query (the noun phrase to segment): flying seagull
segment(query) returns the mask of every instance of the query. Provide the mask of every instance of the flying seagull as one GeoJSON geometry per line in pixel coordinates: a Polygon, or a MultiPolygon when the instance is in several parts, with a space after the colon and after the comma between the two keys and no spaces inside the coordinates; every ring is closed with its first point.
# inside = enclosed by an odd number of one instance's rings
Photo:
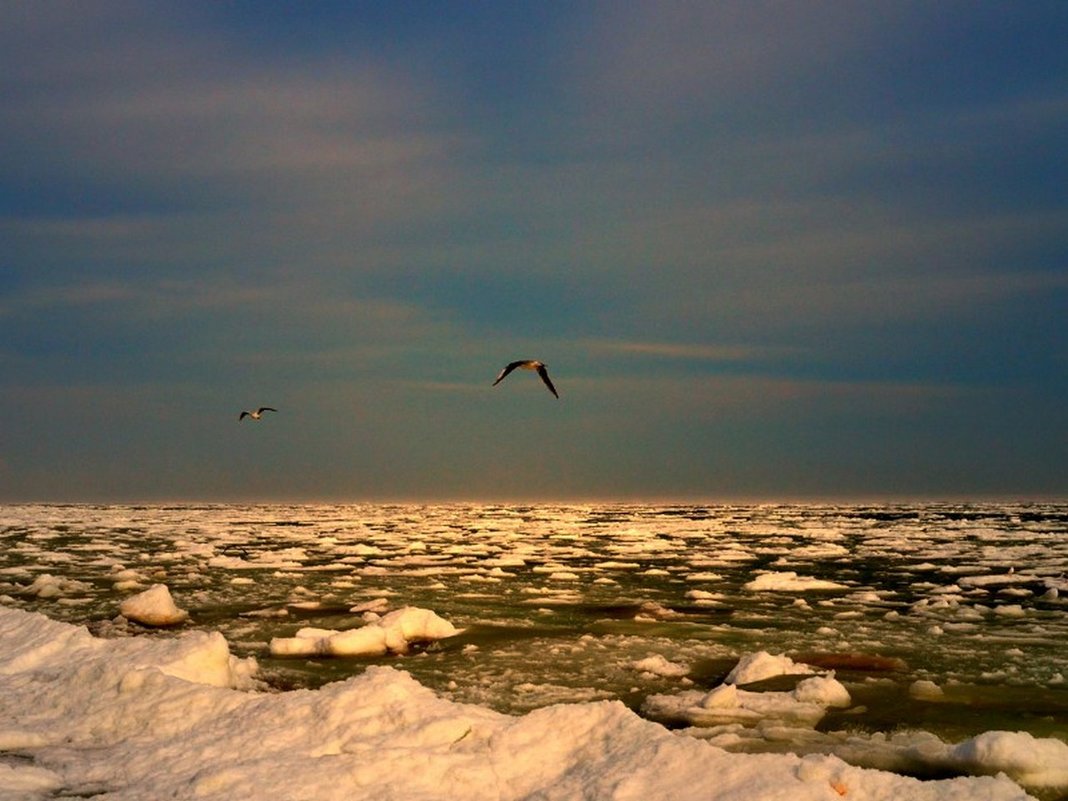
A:
{"type": "Polygon", "coordinates": [[[546,365],[539,361],[535,360],[521,360],[511,362],[503,369],[492,385],[495,386],[499,383],[509,374],[517,368],[536,371],[553,395],[558,398],[560,398],[554,386],[547,373],[546,365]]]}
{"type": "Polygon", "coordinates": [[[261,407],[254,411],[242,411],[239,416],[239,421],[242,421],[246,416],[254,420],[260,420],[264,412],[270,411],[271,412],[277,412],[277,409],[269,407],[261,407]]]}

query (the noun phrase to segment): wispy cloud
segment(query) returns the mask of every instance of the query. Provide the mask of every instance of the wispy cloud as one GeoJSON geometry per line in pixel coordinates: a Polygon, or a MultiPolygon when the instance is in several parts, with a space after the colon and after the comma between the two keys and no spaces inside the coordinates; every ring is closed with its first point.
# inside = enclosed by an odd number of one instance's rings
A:
{"type": "Polygon", "coordinates": [[[761,421],[778,426],[785,420],[840,414],[843,420],[871,419],[904,421],[914,415],[942,411],[969,398],[988,398],[993,395],[1006,395],[1006,390],[972,387],[945,382],[800,379],[757,374],[753,375],[714,375],[679,377],[637,376],[572,379],[573,388],[594,405],[598,413],[632,419],[632,425],[662,425],[663,419],[721,424],[731,420],[761,421]]]}
{"type": "Polygon", "coordinates": [[[384,206],[394,214],[444,194],[435,169],[458,144],[446,125],[447,105],[399,58],[363,51],[309,57],[299,62],[278,61],[240,47],[211,30],[208,18],[190,10],[161,14],[142,8],[104,3],[89,15],[70,8],[71,20],[59,20],[55,11],[26,11],[2,40],[10,46],[1,63],[24,81],[19,91],[4,92],[8,100],[2,129],[10,143],[0,160],[12,173],[42,178],[81,177],[87,184],[110,183],[120,175],[124,192],[140,192],[158,204],[162,193],[168,194],[177,210],[207,206],[215,210],[240,203],[245,210],[305,208],[346,202],[363,220],[384,206]],[[25,39],[52,39],[67,31],[82,31],[76,46],[49,49],[50,59],[39,74],[25,65],[43,61],[25,39]]]}
{"type": "Polygon", "coordinates": [[[713,362],[750,362],[778,358],[796,351],[792,348],[745,345],[730,345],[691,343],[647,342],[624,340],[589,340],[582,344],[595,354],[621,354],[673,360],[689,360],[713,362]]]}

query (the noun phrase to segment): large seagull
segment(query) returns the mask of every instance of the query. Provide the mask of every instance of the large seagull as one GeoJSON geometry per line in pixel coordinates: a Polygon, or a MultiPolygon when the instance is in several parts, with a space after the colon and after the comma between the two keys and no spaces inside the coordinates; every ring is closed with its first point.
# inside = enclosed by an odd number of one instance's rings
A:
{"type": "Polygon", "coordinates": [[[277,412],[277,409],[270,407],[260,407],[254,411],[242,411],[239,416],[239,421],[243,421],[246,416],[254,420],[260,420],[264,412],[270,411],[271,412],[277,412]]]}
{"type": "Polygon", "coordinates": [[[536,371],[545,384],[555,397],[560,398],[554,386],[547,373],[546,365],[539,361],[535,360],[520,360],[511,362],[503,369],[492,385],[495,386],[499,383],[508,375],[517,368],[519,368],[536,371]]]}

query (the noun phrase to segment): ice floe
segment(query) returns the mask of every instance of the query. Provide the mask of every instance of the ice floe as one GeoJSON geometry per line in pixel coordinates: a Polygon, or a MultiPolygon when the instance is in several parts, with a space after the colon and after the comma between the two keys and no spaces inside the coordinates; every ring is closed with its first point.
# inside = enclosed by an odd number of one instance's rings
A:
{"type": "Polygon", "coordinates": [[[751,726],[773,719],[783,725],[813,727],[822,719],[828,707],[848,707],[851,703],[850,692],[830,673],[812,677],[813,668],[798,664],[786,656],[773,656],[765,651],[744,656],[721,684],[709,691],[688,690],[676,695],[650,695],[641,707],[651,718],[673,722],[683,722],[696,726],[714,726],[735,723],[751,726]],[[757,692],[740,689],[738,685],[749,684],[784,675],[809,675],[788,692],[780,691],[757,692]]]}
{"type": "Polygon", "coordinates": [[[744,589],[756,592],[765,591],[795,592],[811,590],[843,590],[848,589],[847,585],[828,580],[802,576],[793,571],[762,573],[744,585],[744,589]]]}
{"type": "Polygon", "coordinates": [[[766,651],[761,651],[743,655],[725,678],[724,684],[743,685],[753,683],[777,676],[800,674],[811,674],[815,671],[809,665],[797,663],[792,659],[784,654],[774,655],[766,651]]]}
{"type": "Polygon", "coordinates": [[[125,599],[120,605],[119,610],[122,615],[132,621],[149,626],[163,627],[181,624],[189,618],[188,612],[178,607],[175,603],[168,587],[163,584],[156,584],[143,592],[125,599]]]}
{"type": "Polygon", "coordinates": [[[408,652],[412,644],[429,642],[454,636],[460,632],[451,623],[430,610],[412,607],[405,607],[389,613],[379,619],[359,628],[342,631],[306,627],[297,631],[295,636],[287,638],[277,637],[270,641],[270,653],[275,656],[371,656],[389,653],[403,654],[408,652]]]}

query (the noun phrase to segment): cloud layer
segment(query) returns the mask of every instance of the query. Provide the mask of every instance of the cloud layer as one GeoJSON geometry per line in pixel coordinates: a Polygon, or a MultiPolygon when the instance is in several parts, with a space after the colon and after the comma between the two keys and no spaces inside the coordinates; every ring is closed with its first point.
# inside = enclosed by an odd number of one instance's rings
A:
{"type": "Polygon", "coordinates": [[[1068,135],[1068,59],[1059,43],[1068,23],[1057,4],[763,4],[588,3],[545,9],[400,6],[388,11],[327,5],[311,10],[121,3],[16,5],[0,13],[0,237],[5,243],[0,275],[0,498],[323,497],[561,497],[1048,494],[1065,493],[1068,279],[1062,147],[1068,135]],[[488,387],[504,362],[531,356],[549,361],[561,402],[525,383],[488,387]],[[269,426],[234,429],[235,411],[263,402],[284,410],[269,426]]]}

